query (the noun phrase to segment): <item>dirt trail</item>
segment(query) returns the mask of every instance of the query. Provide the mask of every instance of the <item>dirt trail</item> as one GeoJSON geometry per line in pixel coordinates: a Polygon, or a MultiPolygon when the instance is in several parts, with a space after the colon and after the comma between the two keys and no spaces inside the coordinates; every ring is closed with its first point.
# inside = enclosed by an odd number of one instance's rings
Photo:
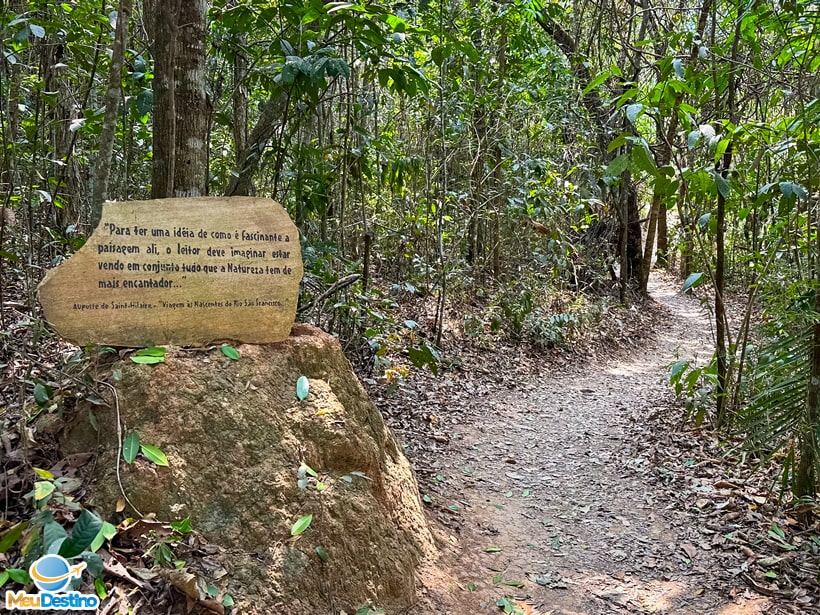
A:
{"type": "Polygon", "coordinates": [[[651,296],[665,308],[666,316],[649,345],[628,357],[615,357],[565,369],[542,381],[524,383],[515,390],[486,402],[483,412],[471,414],[472,423],[453,427],[450,448],[433,464],[442,487],[436,498],[459,519],[450,539],[453,545],[441,563],[451,576],[426,573],[424,599],[414,613],[503,613],[497,602],[506,598],[524,613],[560,615],[626,613],[668,613],[678,615],[733,615],[768,611],[767,600],[739,588],[728,595],[726,583],[718,580],[719,565],[712,560],[711,532],[698,527],[695,520],[647,480],[656,467],[641,455],[635,434],[646,433],[647,417],[670,397],[665,366],[678,357],[704,362],[711,356],[709,323],[698,302],[678,293],[679,285],[656,278],[651,283],[651,296]]]}

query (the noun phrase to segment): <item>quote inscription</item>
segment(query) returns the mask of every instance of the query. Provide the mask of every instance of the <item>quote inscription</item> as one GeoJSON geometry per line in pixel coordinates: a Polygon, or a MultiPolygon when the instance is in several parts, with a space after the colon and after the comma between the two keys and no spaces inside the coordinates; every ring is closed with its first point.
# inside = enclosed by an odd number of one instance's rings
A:
{"type": "Polygon", "coordinates": [[[286,339],[294,320],[302,269],[300,244],[297,229],[281,206],[271,200],[241,197],[170,199],[105,204],[101,223],[80,251],[47,275],[39,290],[46,318],[63,337],[80,344],[92,343],[133,346],[168,343],[188,345],[223,340],[263,343],[286,339]]]}

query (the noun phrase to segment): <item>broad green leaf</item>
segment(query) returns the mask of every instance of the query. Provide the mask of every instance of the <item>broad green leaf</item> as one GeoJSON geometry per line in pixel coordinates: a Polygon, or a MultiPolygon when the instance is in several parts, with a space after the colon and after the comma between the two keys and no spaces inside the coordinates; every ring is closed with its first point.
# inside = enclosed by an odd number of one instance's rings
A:
{"type": "Polygon", "coordinates": [[[222,344],[221,349],[222,353],[227,357],[232,360],[239,360],[241,354],[233,346],[226,344],[222,344]]]}
{"type": "Polygon", "coordinates": [[[126,463],[131,464],[135,460],[140,448],[139,435],[135,432],[131,431],[126,437],[123,443],[122,454],[126,463]]]}
{"type": "Polygon", "coordinates": [[[694,130],[689,132],[687,138],[687,146],[690,150],[695,148],[697,144],[701,137],[701,130],[694,130]]]}
{"type": "Polygon", "coordinates": [[[159,448],[151,445],[141,444],[140,448],[144,456],[152,462],[159,466],[167,467],[169,464],[166,454],[159,448]]]}
{"type": "Polygon", "coordinates": [[[41,407],[45,405],[51,398],[53,393],[52,389],[40,383],[36,383],[34,387],[34,397],[37,405],[41,407]]]}
{"type": "Polygon", "coordinates": [[[327,553],[325,549],[321,546],[315,546],[315,551],[320,558],[323,562],[327,562],[329,558],[327,553]]]}
{"type": "Polygon", "coordinates": [[[674,380],[680,377],[681,373],[688,367],[689,363],[685,360],[679,360],[672,364],[670,371],[670,380],[674,380]]]}
{"type": "Polygon", "coordinates": [[[99,533],[103,526],[103,522],[101,518],[87,509],[83,510],[72,529],[70,537],[63,543],[59,551],[60,555],[68,559],[75,557],[84,551],[94,540],[99,533]]]}
{"type": "Polygon", "coordinates": [[[728,199],[730,191],[730,186],[729,181],[720,174],[716,172],[713,175],[719,193],[724,199],[728,199]]]}
{"type": "Polygon", "coordinates": [[[704,279],[704,274],[701,272],[697,272],[689,275],[685,281],[681,290],[681,292],[686,292],[690,289],[700,285],[704,279]]]}
{"type": "Polygon", "coordinates": [[[6,553],[20,538],[24,530],[28,527],[29,523],[28,521],[23,521],[14,525],[0,536],[0,553],[6,553]]]}
{"type": "Polygon", "coordinates": [[[582,92],[582,96],[585,96],[591,91],[606,81],[612,74],[608,71],[604,71],[598,75],[586,86],[582,92]]]}
{"type": "Polygon", "coordinates": [[[38,477],[44,480],[54,480],[54,475],[50,471],[43,469],[34,467],[33,470],[38,477]]]}
{"type": "Polygon", "coordinates": [[[29,29],[32,35],[37,38],[45,38],[46,34],[45,30],[42,26],[35,24],[29,23],[29,29]]]}
{"type": "Polygon", "coordinates": [[[796,195],[799,199],[804,200],[806,199],[808,195],[804,187],[799,184],[789,181],[779,182],[778,186],[784,197],[789,198],[796,195]]]}
{"type": "Polygon", "coordinates": [[[697,224],[700,230],[705,230],[708,228],[712,215],[711,213],[707,212],[700,216],[697,222],[697,224]]]}
{"type": "Polygon", "coordinates": [[[130,359],[133,362],[139,364],[146,364],[146,365],[162,363],[166,361],[164,357],[150,356],[131,356],[130,359]]]}
{"type": "Polygon", "coordinates": [[[171,523],[171,527],[177,532],[181,534],[188,534],[192,532],[192,527],[190,521],[190,517],[186,517],[186,518],[180,521],[174,522],[171,523]]]}
{"type": "Polygon", "coordinates": [[[86,570],[92,577],[97,578],[101,577],[104,570],[104,564],[100,555],[87,551],[85,551],[80,554],[80,558],[87,564],[86,570]]]}
{"type": "Polygon", "coordinates": [[[616,149],[621,147],[628,143],[629,133],[622,133],[615,138],[609,145],[606,152],[610,153],[616,149]]]}
{"type": "Polygon", "coordinates": [[[89,546],[89,551],[96,552],[103,545],[105,540],[109,540],[117,534],[117,528],[109,522],[104,522],[97,535],[89,546]]]}
{"type": "Polygon", "coordinates": [[[47,512],[45,518],[43,525],[43,535],[42,542],[47,550],[52,545],[67,539],[67,533],[63,526],[56,521],[51,513],[47,512]]]}
{"type": "Polygon", "coordinates": [[[639,144],[632,147],[632,158],[636,166],[641,170],[653,176],[659,174],[651,154],[645,145],[639,144]]]}
{"type": "Polygon", "coordinates": [[[628,168],[630,157],[625,154],[621,154],[611,161],[606,167],[605,174],[608,177],[615,178],[620,177],[623,172],[628,168]]]}
{"type": "Polygon", "coordinates": [[[303,533],[310,525],[313,519],[313,514],[308,514],[298,519],[293,525],[291,529],[291,536],[297,536],[303,533]]]}
{"type": "Polygon", "coordinates": [[[714,157],[714,162],[716,165],[724,154],[730,143],[730,140],[726,138],[720,140],[717,144],[715,148],[714,157]]]}
{"type": "Polygon", "coordinates": [[[143,349],[137,350],[134,354],[138,356],[164,357],[167,353],[167,349],[162,347],[148,347],[143,349]]]}
{"type": "Polygon", "coordinates": [[[233,607],[235,603],[231,595],[229,594],[225,594],[225,595],[222,602],[223,606],[228,607],[233,607]]]}
{"type": "Polygon", "coordinates": [[[27,585],[32,582],[26,570],[10,568],[5,571],[7,572],[9,578],[19,584],[23,585],[27,585]]]}
{"type": "Polygon", "coordinates": [[[37,481],[34,485],[34,497],[35,501],[43,500],[50,495],[55,491],[55,485],[50,481],[37,481]]]}
{"type": "Polygon", "coordinates": [[[626,116],[633,125],[644,109],[644,105],[640,103],[634,103],[626,106],[626,116]]]}
{"type": "Polygon", "coordinates": [[[470,583],[467,585],[468,591],[472,592],[476,591],[476,586],[474,583],[470,583]]]}

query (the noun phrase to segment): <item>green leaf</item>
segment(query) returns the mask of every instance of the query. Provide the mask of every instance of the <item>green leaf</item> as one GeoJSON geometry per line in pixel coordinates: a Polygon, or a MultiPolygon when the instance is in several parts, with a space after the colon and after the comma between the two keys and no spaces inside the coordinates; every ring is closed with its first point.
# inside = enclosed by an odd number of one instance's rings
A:
{"type": "Polygon", "coordinates": [[[105,583],[102,577],[96,577],[94,581],[95,592],[101,601],[106,599],[108,595],[105,583]]]}
{"type": "Polygon", "coordinates": [[[36,402],[38,406],[42,407],[51,399],[53,392],[51,388],[44,385],[40,383],[36,383],[34,387],[34,397],[36,402]]]}
{"type": "Polygon", "coordinates": [[[44,499],[50,495],[55,491],[55,486],[53,482],[49,481],[38,481],[34,483],[34,497],[35,501],[39,501],[44,499]]]}
{"type": "Polygon", "coordinates": [[[233,607],[235,603],[231,595],[229,594],[225,594],[225,595],[222,602],[223,606],[228,607],[233,607]]]}
{"type": "Polygon", "coordinates": [[[240,354],[233,346],[226,344],[222,344],[221,349],[222,353],[227,357],[232,360],[239,360],[240,354]]]}
{"type": "Polygon", "coordinates": [[[27,585],[32,582],[28,574],[25,570],[13,568],[10,568],[6,570],[9,578],[15,582],[22,585],[27,585]]]}
{"type": "Polygon", "coordinates": [[[84,509],[74,525],[70,536],[62,545],[59,551],[60,555],[68,559],[75,557],[84,551],[94,540],[104,525],[101,518],[87,509],[84,509]]]}
{"type": "Polygon", "coordinates": [[[32,35],[37,38],[45,38],[46,34],[45,30],[42,26],[35,24],[29,23],[29,29],[32,35]]]}
{"type": "Polygon", "coordinates": [[[43,524],[43,546],[47,549],[52,545],[67,539],[67,533],[63,526],[58,523],[49,511],[45,516],[45,520],[43,524]]]}
{"type": "Polygon", "coordinates": [[[520,587],[518,588],[524,587],[524,583],[522,581],[512,580],[510,581],[504,581],[503,584],[509,586],[520,587]]]}
{"type": "Polygon", "coordinates": [[[630,157],[626,154],[621,154],[611,161],[607,166],[605,172],[606,177],[616,178],[621,176],[622,173],[628,168],[630,157]]]}
{"type": "Polygon", "coordinates": [[[32,468],[38,477],[44,480],[54,480],[55,476],[50,471],[35,467],[32,468]]]}
{"type": "Polygon", "coordinates": [[[148,365],[152,364],[165,363],[165,357],[145,356],[131,356],[130,359],[133,362],[137,364],[144,364],[148,365]]]}
{"type": "Polygon", "coordinates": [[[297,536],[303,533],[310,525],[313,519],[313,514],[308,514],[298,519],[293,525],[291,529],[291,536],[297,536]]]}
{"type": "Polygon", "coordinates": [[[685,77],[685,70],[683,66],[683,61],[679,58],[677,58],[672,61],[673,68],[676,74],[679,78],[684,79],[685,77]]]}
{"type": "Polygon", "coordinates": [[[109,540],[117,534],[117,528],[109,522],[104,522],[97,535],[89,546],[89,551],[96,552],[103,545],[105,540],[109,540]]]}
{"type": "Polygon", "coordinates": [[[315,551],[320,558],[323,562],[327,562],[329,559],[329,557],[325,549],[321,546],[316,546],[315,551]]]}
{"type": "Polygon", "coordinates": [[[582,96],[585,96],[591,91],[606,81],[612,74],[608,71],[604,71],[598,75],[586,86],[582,92],[582,96]]]}
{"type": "Polygon", "coordinates": [[[133,463],[139,451],[139,435],[135,432],[131,431],[126,437],[123,443],[122,453],[125,461],[129,464],[133,463]]]}
{"type": "Polygon", "coordinates": [[[730,140],[726,138],[720,140],[715,147],[714,158],[715,165],[721,158],[724,154],[730,142],[730,140]]]}
{"type": "Polygon", "coordinates": [[[130,358],[132,362],[139,364],[155,364],[164,362],[167,349],[160,347],[149,347],[136,351],[130,358]]]}
{"type": "Polygon", "coordinates": [[[799,184],[789,181],[779,182],[778,186],[782,194],[788,199],[796,195],[799,199],[804,200],[806,199],[808,195],[806,190],[799,184]]]}
{"type": "Polygon", "coordinates": [[[302,401],[308,397],[310,388],[309,381],[307,377],[303,375],[298,378],[296,385],[296,390],[297,398],[302,401]]]}
{"type": "Polygon", "coordinates": [[[670,380],[673,381],[676,379],[678,379],[683,372],[689,365],[688,361],[684,360],[679,360],[672,364],[670,371],[670,380]]]}
{"type": "Polygon", "coordinates": [[[694,130],[689,132],[687,138],[687,146],[690,150],[695,148],[701,136],[701,130],[694,130]]]}
{"type": "Polygon", "coordinates": [[[100,555],[87,551],[85,551],[80,554],[80,558],[85,562],[87,566],[86,570],[93,578],[101,578],[104,570],[104,564],[100,555]]]}
{"type": "Polygon", "coordinates": [[[631,135],[628,133],[622,133],[615,138],[609,145],[607,149],[607,153],[610,153],[615,150],[625,145],[631,135]]]}
{"type": "Polygon", "coordinates": [[[2,570],[4,571],[0,571],[0,587],[2,587],[7,583],[10,578],[9,574],[7,570],[2,570]]]}
{"type": "Polygon", "coordinates": [[[639,103],[632,103],[634,104],[627,105],[625,113],[629,121],[634,124],[644,109],[644,105],[639,103]]]}
{"type": "Polygon", "coordinates": [[[653,176],[658,175],[658,171],[652,156],[646,146],[642,144],[638,144],[632,148],[632,158],[637,167],[641,170],[653,176]]]}
{"type": "Polygon", "coordinates": [[[154,98],[153,90],[149,88],[144,88],[135,98],[134,103],[136,111],[139,117],[143,117],[153,110],[154,98]]]}
{"type": "Polygon", "coordinates": [[[467,585],[468,591],[472,592],[476,591],[476,586],[474,583],[470,583],[467,585]]]}
{"type": "Polygon", "coordinates": [[[490,553],[502,552],[502,548],[498,547],[487,547],[486,549],[485,547],[485,552],[490,553]]]}
{"type": "Polygon", "coordinates": [[[193,532],[192,527],[190,521],[190,517],[187,517],[181,521],[173,522],[171,523],[171,527],[177,532],[184,535],[193,532]]]}
{"type": "Polygon", "coordinates": [[[0,540],[0,553],[6,553],[20,538],[24,530],[28,527],[29,523],[28,521],[23,521],[16,524],[1,535],[0,540]]]}
{"type": "Polygon", "coordinates": [[[144,456],[152,462],[159,466],[167,467],[169,464],[166,454],[159,448],[151,445],[141,444],[140,448],[144,456]]]}
{"type": "Polygon", "coordinates": [[[699,286],[703,282],[704,278],[704,274],[701,272],[697,272],[689,275],[685,281],[681,290],[681,292],[685,293],[690,289],[699,286]]]}
{"type": "Polygon", "coordinates": [[[729,181],[720,174],[716,172],[713,175],[719,193],[724,199],[728,199],[730,191],[730,186],[729,181]]]}
{"type": "Polygon", "coordinates": [[[697,222],[698,227],[702,232],[708,228],[712,215],[711,213],[707,212],[700,216],[697,222]]]}
{"type": "Polygon", "coordinates": [[[134,354],[138,356],[164,357],[167,353],[167,349],[162,347],[148,347],[143,349],[137,350],[134,354]]]}

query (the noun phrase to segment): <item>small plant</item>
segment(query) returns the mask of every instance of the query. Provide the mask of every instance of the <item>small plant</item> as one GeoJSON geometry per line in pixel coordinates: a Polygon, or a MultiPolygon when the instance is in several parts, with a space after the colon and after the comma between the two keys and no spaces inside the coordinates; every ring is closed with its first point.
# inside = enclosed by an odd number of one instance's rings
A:
{"type": "Polygon", "coordinates": [[[129,464],[133,463],[137,456],[140,452],[150,461],[159,466],[167,467],[169,463],[166,455],[162,450],[155,446],[141,443],[140,438],[138,433],[133,431],[128,434],[123,442],[123,447],[122,451],[123,459],[129,464]]]}
{"type": "MultiPolygon", "coordinates": [[[[0,572],[0,588],[9,580],[25,585],[32,583],[28,571],[29,565],[46,554],[55,554],[86,569],[95,580],[103,574],[103,562],[100,556],[89,549],[93,544],[98,546],[103,543],[97,539],[105,530],[103,522],[94,512],[83,509],[69,533],[56,519],[50,510],[41,510],[28,522],[23,522],[14,526],[0,538],[0,553],[7,553],[17,542],[22,541],[23,567],[11,567],[0,572]]],[[[71,582],[73,588],[78,587],[81,581],[79,576],[71,582]]]]}
{"type": "Polygon", "coordinates": [[[172,563],[177,567],[182,567],[177,564],[184,564],[184,562],[177,562],[172,546],[179,542],[188,534],[192,532],[190,522],[190,518],[187,517],[181,521],[171,523],[172,533],[167,536],[160,536],[153,532],[151,533],[151,537],[154,542],[146,551],[145,555],[151,557],[155,567],[163,567],[172,563]]]}
{"type": "Polygon", "coordinates": [[[717,365],[714,355],[709,364],[702,367],[695,367],[685,360],[680,360],[669,365],[670,373],[669,379],[677,397],[684,399],[686,407],[686,418],[694,418],[695,426],[700,426],[705,419],[708,406],[713,392],[717,385],[717,365]]]}

